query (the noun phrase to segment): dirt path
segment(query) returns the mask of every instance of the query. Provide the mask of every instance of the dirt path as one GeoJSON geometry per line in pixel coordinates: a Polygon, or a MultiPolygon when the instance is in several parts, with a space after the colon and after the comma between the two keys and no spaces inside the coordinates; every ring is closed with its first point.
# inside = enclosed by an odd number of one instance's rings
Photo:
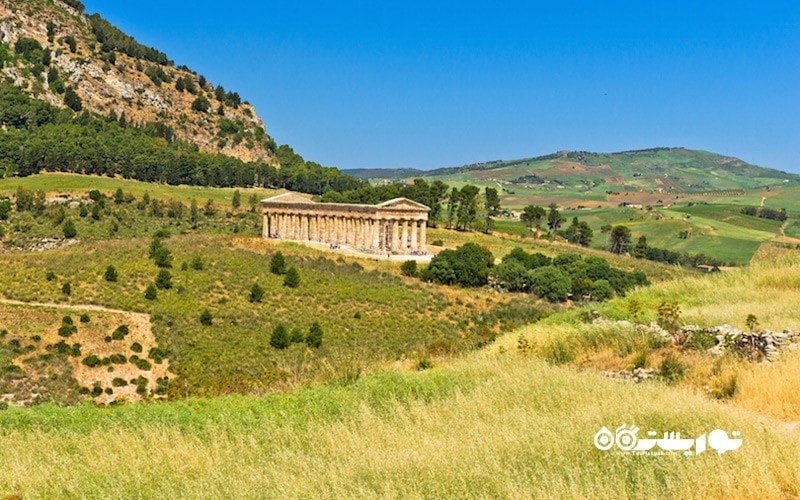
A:
{"type": "Polygon", "coordinates": [[[9,299],[2,297],[4,298],[0,298],[0,303],[4,304],[41,307],[57,308],[78,310],[93,311],[98,311],[131,315],[138,315],[146,317],[149,322],[149,315],[144,313],[137,313],[129,311],[108,308],[103,306],[92,305],[69,304],[49,302],[28,302],[9,299]]]}

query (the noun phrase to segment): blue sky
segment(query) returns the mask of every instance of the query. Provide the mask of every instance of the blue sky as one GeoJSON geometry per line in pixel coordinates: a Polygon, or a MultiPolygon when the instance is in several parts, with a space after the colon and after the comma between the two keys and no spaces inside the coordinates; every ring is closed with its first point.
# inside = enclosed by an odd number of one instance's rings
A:
{"type": "Polygon", "coordinates": [[[607,152],[661,146],[681,146],[733,155],[756,164],[800,173],[800,1],[657,2],[629,1],[470,2],[280,1],[198,2],[83,0],[89,13],[96,11],[142,43],[153,46],[253,103],[276,142],[289,144],[306,159],[341,168],[408,167],[428,169],[482,161],[528,157],[569,149],[607,152]]]}

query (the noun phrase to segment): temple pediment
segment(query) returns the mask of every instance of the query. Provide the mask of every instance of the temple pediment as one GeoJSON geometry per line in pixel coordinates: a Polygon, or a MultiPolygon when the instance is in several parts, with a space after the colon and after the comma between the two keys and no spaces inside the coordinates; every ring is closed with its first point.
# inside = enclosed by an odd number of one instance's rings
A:
{"type": "Polygon", "coordinates": [[[430,208],[422,204],[406,198],[396,198],[379,204],[375,206],[386,209],[408,209],[430,211],[430,208]]]}

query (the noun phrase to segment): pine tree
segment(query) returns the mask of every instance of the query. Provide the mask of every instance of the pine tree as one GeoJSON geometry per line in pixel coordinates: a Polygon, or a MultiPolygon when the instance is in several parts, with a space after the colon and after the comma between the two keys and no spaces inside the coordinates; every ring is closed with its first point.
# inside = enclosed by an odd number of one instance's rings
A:
{"type": "Polygon", "coordinates": [[[209,326],[213,324],[213,317],[211,313],[208,309],[206,309],[201,313],[199,321],[202,325],[209,326]]]}
{"type": "Polygon", "coordinates": [[[66,219],[63,224],[63,233],[65,238],[73,238],[77,235],[77,231],[75,226],[71,219],[66,219]]]}
{"type": "Polygon", "coordinates": [[[171,274],[167,269],[162,269],[157,276],[155,282],[156,286],[160,289],[164,289],[164,290],[172,288],[171,274]]]}
{"type": "Polygon", "coordinates": [[[235,210],[239,208],[241,204],[241,195],[239,190],[238,189],[234,191],[234,192],[232,200],[232,208],[235,210]]]}
{"type": "Polygon", "coordinates": [[[256,283],[254,283],[250,289],[249,300],[251,303],[260,302],[264,298],[265,290],[261,286],[256,283]]]}
{"type": "Polygon", "coordinates": [[[276,252],[272,257],[270,261],[270,272],[277,275],[286,274],[286,262],[284,257],[281,252],[276,252]]]}
{"type": "Polygon", "coordinates": [[[294,267],[290,267],[286,272],[284,279],[283,285],[290,288],[297,288],[300,283],[300,276],[298,272],[294,267]]]}
{"type": "Polygon", "coordinates": [[[280,322],[273,330],[270,339],[270,345],[277,349],[283,349],[287,348],[291,344],[291,340],[285,326],[280,322]]]}
{"type": "Polygon", "coordinates": [[[64,94],[64,104],[68,107],[74,111],[78,112],[83,109],[82,102],[81,98],[80,98],[72,87],[67,87],[64,94]]]}
{"type": "Polygon", "coordinates": [[[109,265],[106,270],[104,275],[104,279],[109,282],[117,282],[118,280],[118,274],[114,266],[113,265],[109,265]]]}
{"type": "Polygon", "coordinates": [[[157,297],[157,289],[155,285],[156,284],[150,283],[146,289],[144,294],[144,298],[148,300],[155,300],[157,297]]]}
{"type": "Polygon", "coordinates": [[[317,348],[321,347],[323,335],[323,331],[321,327],[318,322],[314,322],[311,326],[308,334],[306,337],[306,342],[309,347],[317,348]]]}

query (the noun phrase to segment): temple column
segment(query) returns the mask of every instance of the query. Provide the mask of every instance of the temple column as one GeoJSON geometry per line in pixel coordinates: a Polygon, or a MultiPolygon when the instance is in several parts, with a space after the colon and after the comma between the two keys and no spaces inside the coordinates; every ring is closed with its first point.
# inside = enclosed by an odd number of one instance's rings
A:
{"type": "Polygon", "coordinates": [[[279,219],[278,228],[278,234],[279,238],[284,239],[285,239],[286,235],[286,221],[285,214],[282,213],[278,215],[279,219]]]}
{"type": "Polygon", "coordinates": [[[359,244],[362,249],[368,247],[370,241],[369,232],[369,225],[368,221],[365,217],[364,219],[360,219],[359,223],[360,227],[360,237],[359,244]]]}
{"type": "Polygon", "coordinates": [[[335,216],[335,234],[334,242],[338,244],[342,243],[343,226],[343,222],[344,222],[343,218],[339,216],[335,216]]]}
{"type": "Polygon", "coordinates": [[[332,222],[330,216],[326,215],[323,219],[323,229],[324,227],[323,233],[324,241],[329,244],[331,240],[331,232],[332,228],[331,227],[332,222]]]}
{"type": "Polygon", "coordinates": [[[344,239],[346,244],[351,245],[353,244],[353,219],[350,217],[345,217],[345,235],[344,239]]]}
{"type": "Polygon", "coordinates": [[[371,246],[374,251],[380,249],[380,235],[379,220],[370,220],[372,241],[371,246]]]}
{"type": "Polygon", "coordinates": [[[427,221],[423,220],[420,225],[420,251],[425,252],[427,251],[426,242],[426,237],[427,221]]]}
{"type": "Polygon", "coordinates": [[[409,229],[409,220],[403,220],[402,225],[401,250],[405,253],[408,247],[409,229]]]}
{"type": "Polygon", "coordinates": [[[392,219],[392,236],[391,249],[395,251],[401,249],[400,242],[400,228],[398,219],[392,219]]]}
{"type": "Polygon", "coordinates": [[[263,238],[268,238],[269,234],[269,217],[270,217],[268,213],[264,213],[263,216],[262,237],[263,238]]]}
{"type": "Polygon", "coordinates": [[[418,221],[413,219],[411,227],[411,251],[418,251],[418,221]]]}

